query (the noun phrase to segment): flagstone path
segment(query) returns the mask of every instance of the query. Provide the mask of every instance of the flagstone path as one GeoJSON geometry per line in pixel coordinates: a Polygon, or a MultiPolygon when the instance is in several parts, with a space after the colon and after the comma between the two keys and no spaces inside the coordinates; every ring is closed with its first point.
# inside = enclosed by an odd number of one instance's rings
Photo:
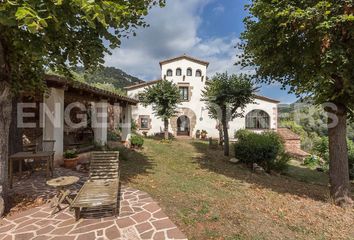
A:
{"type": "MultiPolygon", "coordinates": [[[[15,240],[19,239],[24,240],[30,239],[57,240],[95,240],[118,239],[127,240],[150,239],[187,239],[185,236],[176,226],[164,213],[158,205],[147,193],[127,187],[122,186],[120,197],[120,209],[118,217],[110,216],[85,216],[76,222],[74,218],[74,213],[67,208],[57,214],[51,216],[52,208],[47,204],[18,213],[4,219],[0,220],[0,240],[15,240]]],[[[25,191],[40,194],[38,190],[47,193],[42,197],[51,196],[56,192],[49,188],[36,176],[36,182],[32,179],[22,180],[16,183],[13,191],[25,191]]],[[[68,170],[60,169],[56,171],[56,176],[75,175],[81,175],[76,172],[69,172],[68,170]]],[[[81,179],[86,179],[83,175],[81,179]]],[[[79,184],[73,187],[79,187],[79,184]]]]}

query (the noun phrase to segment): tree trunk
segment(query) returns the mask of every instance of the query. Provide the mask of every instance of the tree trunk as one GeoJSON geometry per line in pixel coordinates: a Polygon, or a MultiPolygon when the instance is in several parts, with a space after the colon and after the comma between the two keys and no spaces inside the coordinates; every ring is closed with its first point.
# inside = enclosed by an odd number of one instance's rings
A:
{"type": "Polygon", "coordinates": [[[219,145],[222,146],[223,146],[223,128],[222,124],[218,123],[219,138],[219,145]]]}
{"type": "Polygon", "coordinates": [[[164,139],[167,140],[169,139],[169,134],[168,129],[169,123],[167,118],[165,118],[164,121],[164,139]]]}
{"type": "Polygon", "coordinates": [[[8,169],[8,151],[9,147],[8,143],[9,137],[9,130],[11,122],[12,105],[12,101],[11,90],[9,82],[9,66],[7,56],[7,51],[4,40],[0,38],[0,216],[2,216],[5,208],[5,203],[7,199],[7,195],[8,169]]]}
{"type": "Polygon", "coordinates": [[[11,134],[9,136],[9,155],[19,152],[23,149],[23,142],[22,138],[23,130],[22,128],[17,127],[17,103],[22,100],[21,99],[20,97],[13,97],[12,102],[12,114],[11,118],[12,120],[10,126],[10,130],[11,134]]]}
{"type": "Polygon", "coordinates": [[[221,118],[223,128],[224,140],[224,156],[229,156],[229,137],[228,132],[227,111],[226,106],[222,106],[222,120],[221,118]]]}
{"type": "Polygon", "coordinates": [[[351,205],[353,204],[351,197],[349,176],[348,157],[347,142],[346,138],[347,118],[347,114],[346,107],[340,104],[336,104],[338,109],[334,112],[329,112],[330,114],[334,114],[338,120],[338,124],[333,124],[333,119],[329,116],[328,120],[328,124],[335,125],[328,128],[329,140],[329,155],[330,161],[329,165],[330,185],[330,194],[336,205],[342,206],[351,205]]]}
{"type": "Polygon", "coordinates": [[[2,214],[4,210],[4,201],[6,202],[7,198],[7,194],[8,166],[8,151],[9,147],[8,143],[9,137],[9,131],[11,120],[11,113],[12,107],[10,87],[8,83],[4,81],[0,81],[0,133],[1,131],[0,138],[0,214],[2,214]]]}

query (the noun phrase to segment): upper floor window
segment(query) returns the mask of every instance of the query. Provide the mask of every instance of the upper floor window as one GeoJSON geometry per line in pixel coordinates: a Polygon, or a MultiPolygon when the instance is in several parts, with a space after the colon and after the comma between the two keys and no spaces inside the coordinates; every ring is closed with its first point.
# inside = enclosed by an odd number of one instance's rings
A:
{"type": "Polygon", "coordinates": [[[192,70],[193,69],[189,68],[187,70],[187,76],[192,76],[192,70]]]}
{"type": "Polygon", "coordinates": [[[197,70],[196,73],[196,77],[201,77],[202,75],[202,74],[201,70],[197,70]]]}
{"type": "Polygon", "coordinates": [[[188,101],[189,99],[189,87],[186,87],[182,86],[184,87],[179,87],[181,99],[183,101],[188,101]]]}
{"type": "Polygon", "coordinates": [[[266,129],[270,129],[270,117],[265,111],[261,110],[253,110],[246,115],[246,128],[249,129],[257,129],[261,130],[266,129]]]}
{"type": "Polygon", "coordinates": [[[177,68],[176,71],[176,76],[181,76],[182,74],[182,70],[179,68],[177,68]]]}
{"type": "Polygon", "coordinates": [[[168,69],[167,72],[166,76],[167,75],[168,76],[172,76],[173,75],[173,71],[170,69],[168,69]]]}

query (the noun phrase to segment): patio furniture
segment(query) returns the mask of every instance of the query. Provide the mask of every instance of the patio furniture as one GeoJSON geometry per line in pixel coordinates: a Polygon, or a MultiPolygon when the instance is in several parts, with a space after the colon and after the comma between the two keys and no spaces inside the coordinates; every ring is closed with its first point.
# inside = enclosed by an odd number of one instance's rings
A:
{"type": "Polygon", "coordinates": [[[65,177],[61,177],[49,180],[45,183],[48,185],[57,188],[58,192],[56,196],[52,199],[51,207],[53,207],[54,208],[51,214],[53,215],[56,211],[58,208],[58,212],[62,210],[61,206],[60,205],[64,203],[65,200],[69,205],[72,203],[72,199],[69,197],[71,193],[71,191],[67,188],[70,186],[78,182],[79,178],[75,176],[63,176],[65,177]]]}
{"type": "Polygon", "coordinates": [[[13,182],[13,162],[15,161],[19,161],[19,170],[20,176],[22,173],[22,163],[24,159],[32,159],[35,161],[46,159],[46,177],[53,176],[53,168],[54,151],[49,151],[47,152],[19,152],[9,156],[9,172],[10,188],[12,188],[13,182]]]}
{"type": "Polygon", "coordinates": [[[80,214],[82,209],[89,209],[94,211],[110,209],[116,217],[118,204],[119,182],[119,152],[92,152],[92,157],[91,157],[89,178],[80,190],[70,207],[75,209],[75,219],[78,220],[80,219],[80,214]]]}

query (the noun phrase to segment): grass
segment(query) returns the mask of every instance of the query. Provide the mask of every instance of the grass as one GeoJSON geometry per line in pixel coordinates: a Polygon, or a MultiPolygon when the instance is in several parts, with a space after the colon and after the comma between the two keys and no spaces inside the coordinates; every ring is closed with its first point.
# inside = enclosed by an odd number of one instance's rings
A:
{"type": "Polygon", "coordinates": [[[308,167],[301,165],[301,163],[300,162],[295,160],[291,160],[287,171],[286,173],[287,175],[304,182],[309,183],[322,185],[327,186],[329,181],[328,174],[323,172],[318,172],[317,170],[308,168],[308,167]]]}
{"type": "Polygon", "coordinates": [[[312,179],[309,172],[304,174],[299,166],[291,166],[287,176],[275,176],[254,174],[246,167],[229,163],[220,150],[211,150],[206,143],[195,141],[174,141],[170,143],[162,143],[156,140],[146,139],[144,149],[140,151],[133,151],[121,149],[122,181],[126,184],[147,192],[157,201],[171,219],[176,223],[189,239],[223,239],[227,240],[256,239],[354,239],[354,231],[352,227],[354,216],[354,210],[345,211],[329,203],[327,186],[316,184],[309,184],[320,180],[319,176],[312,179]]]}

